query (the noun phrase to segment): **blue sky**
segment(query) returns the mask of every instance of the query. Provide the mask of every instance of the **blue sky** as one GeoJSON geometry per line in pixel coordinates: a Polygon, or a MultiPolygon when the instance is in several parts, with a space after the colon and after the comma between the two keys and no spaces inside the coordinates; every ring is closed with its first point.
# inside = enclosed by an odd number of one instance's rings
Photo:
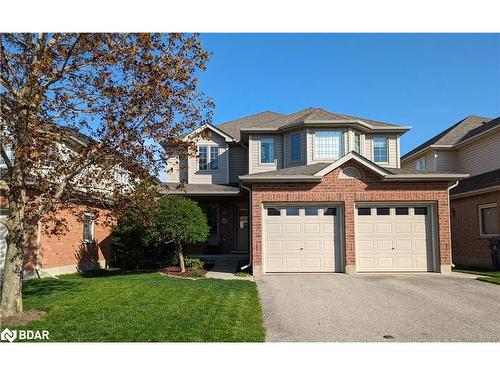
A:
{"type": "Polygon", "coordinates": [[[289,113],[308,107],[321,107],[329,110],[414,127],[401,139],[402,154],[468,115],[472,114],[494,117],[500,116],[500,34],[202,34],[201,38],[206,49],[213,53],[206,71],[200,77],[202,90],[215,99],[216,105],[214,120],[216,124],[266,110],[289,113]]]}

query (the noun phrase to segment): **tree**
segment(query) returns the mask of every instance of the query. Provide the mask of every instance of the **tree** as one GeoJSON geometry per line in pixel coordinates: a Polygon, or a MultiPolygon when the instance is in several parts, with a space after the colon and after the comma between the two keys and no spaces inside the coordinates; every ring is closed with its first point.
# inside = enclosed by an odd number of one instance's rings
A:
{"type": "Polygon", "coordinates": [[[161,198],[154,216],[154,221],[151,234],[157,241],[165,246],[170,244],[174,244],[179,260],[181,272],[185,272],[185,266],[183,252],[183,247],[187,244],[203,241],[207,239],[209,232],[206,216],[195,201],[175,195],[168,195],[161,198]]]}
{"type": "Polygon", "coordinates": [[[110,196],[124,193],[112,182],[117,166],[129,172],[134,179],[155,175],[163,166],[164,152],[159,143],[179,139],[180,135],[210,121],[213,104],[198,88],[198,73],[205,69],[209,54],[202,47],[198,35],[170,34],[45,34],[0,34],[0,156],[5,160],[6,168],[0,179],[0,192],[9,202],[10,214],[3,223],[8,229],[6,258],[1,298],[1,315],[8,316],[22,313],[22,274],[24,251],[30,234],[37,225],[55,220],[55,211],[72,203],[75,199],[112,202],[110,196]]]}

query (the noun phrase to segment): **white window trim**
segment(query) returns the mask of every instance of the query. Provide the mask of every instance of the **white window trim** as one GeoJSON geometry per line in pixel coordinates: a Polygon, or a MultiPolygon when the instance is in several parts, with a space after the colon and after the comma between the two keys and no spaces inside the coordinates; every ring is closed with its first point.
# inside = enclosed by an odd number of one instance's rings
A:
{"type": "Polygon", "coordinates": [[[479,232],[479,236],[488,238],[497,236],[500,233],[492,234],[483,234],[483,230],[482,219],[481,211],[482,209],[491,208],[497,208],[498,211],[498,207],[496,203],[490,203],[488,204],[484,204],[478,205],[478,216],[479,232]]]}
{"type": "Polygon", "coordinates": [[[371,146],[372,152],[372,161],[377,164],[386,165],[390,164],[389,153],[389,137],[387,136],[373,136],[372,139],[372,148],[371,146]],[[385,162],[379,162],[375,161],[375,156],[374,158],[375,152],[375,138],[385,138],[386,142],[386,157],[387,161],[385,162]]]}
{"type": "Polygon", "coordinates": [[[339,129],[330,130],[328,129],[323,129],[319,130],[313,130],[312,149],[313,147],[312,154],[312,160],[320,160],[318,161],[327,160],[338,160],[344,156],[345,156],[345,130],[339,129]],[[334,132],[338,132],[341,134],[340,137],[340,142],[339,149],[341,154],[337,157],[329,158],[320,158],[316,157],[316,133],[319,132],[325,132],[327,131],[334,132]]]}
{"type": "Polygon", "coordinates": [[[94,228],[95,230],[94,214],[90,212],[84,212],[84,222],[82,228],[82,243],[95,243],[95,233],[94,228]],[[91,222],[91,237],[93,237],[89,240],[84,238],[84,233],[85,221],[87,217],[89,217],[92,219],[91,222]]]}
{"type": "Polygon", "coordinates": [[[220,157],[221,155],[219,149],[218,152],[218,168],[216,169],[212,169],[210,164],[211,160],[211,152],[212,148],[222,149],[219,145],[198,145],[197,147],[198,151],[197,164],[197,171],[202,172],[210,172],[219,171],[220,169],[220,157]],[[200,156],[199,158],[200,152],[200,147],[204,147],[207,149],[206,158],[206,162],[207,168],[205,169],[200,169],[200,156]]]}
{"type": "Polygon", "coordinates": [[[290,162],[297,162],[302,160],[302,149],[301,145],[302,141],[301,133],[299,132],[291,134],[290,135],[290,162]],[[298,136],[299,142],[299,158],[297,159],[293,159],[293,143],[292,139],[294,136],[298,136]]]}
{"type": "Polygon", "coordinates": [[[259,165],[265,165],[269,166],[270,165],[275,165],[277,164],[276,151],[276,138],[272,137],[263,137],[259,139],[258,146],[258,159],[259,165]],[[262,141],[265,140],[272,140],[273,144],[273,151],[274,155],[273,160],[272,162],[265,163],[267,162],[262,162],[262,141]]]}
{"type": "Polygon", "coordinates": [[[415,170],[421,171],[425,171],[427,169],[427,165],[426,158],[424,157],[417,159],[415,163],[415,170]],[[423,164],[423,168],[419,168],[419,162],[422,162],[423,164]]]}

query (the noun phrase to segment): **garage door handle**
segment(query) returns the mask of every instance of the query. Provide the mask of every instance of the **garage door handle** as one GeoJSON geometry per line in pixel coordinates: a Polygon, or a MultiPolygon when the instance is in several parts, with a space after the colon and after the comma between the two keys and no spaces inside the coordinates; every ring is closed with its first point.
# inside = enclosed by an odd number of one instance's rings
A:
{"type": "Polygon", "coordinates": [[[302,247],[301,246],[300,251],[303,251],[305,249],[302,247]]]}
{"type": "Polygon", "coordinates": [[[392,248],[393,252],[395,249],[393,246],[392,248]]]}

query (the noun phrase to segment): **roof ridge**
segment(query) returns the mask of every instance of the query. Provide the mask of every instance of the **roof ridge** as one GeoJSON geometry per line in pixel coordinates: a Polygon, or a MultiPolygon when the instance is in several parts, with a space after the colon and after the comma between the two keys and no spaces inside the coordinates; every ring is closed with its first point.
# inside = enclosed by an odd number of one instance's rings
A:
{"type": "Polygon", "coordinates": [[[265,110],[257,113],[241,117],[231,120],[220,123],[216,125],[212,125],[218,127],[229,123],[246,119],[263,114],[268,113],[276,114],[282,116],[287,116],[283,114],[269,110],[265,110]]]}

